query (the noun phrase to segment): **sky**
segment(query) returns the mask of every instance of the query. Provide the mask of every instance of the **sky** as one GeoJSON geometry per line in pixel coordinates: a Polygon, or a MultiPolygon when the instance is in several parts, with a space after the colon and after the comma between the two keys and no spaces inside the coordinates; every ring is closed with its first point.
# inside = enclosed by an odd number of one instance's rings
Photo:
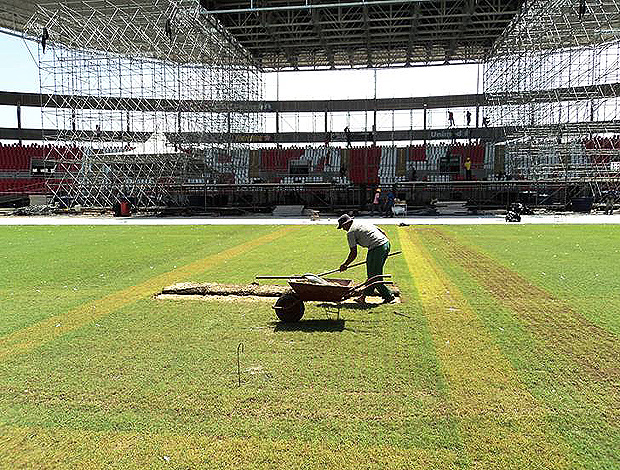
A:
{"type": "MultiPolygon", "coordinates": [[[[393,69],[376,69],[266,73],[264,77],[264,99],[269,100],[293,100],[375,98],[383,98],[429,96],[476,93],[483,89],[476,84],[481,77],[483,68],[476,65],[417,67],[393,69]]],[[[39,92],[39,76],[36,61],[36,45],[19,38],[0,33],[0,62],[2,69],[0,76],[0,90],[5,91],[39,92]]],[[[420,127],[421,112],[405,112],[383,113],[378,117],[378,130],[420,127]]],[[[304,115],[283,115],[280,127],[282,131],[324,130],[323,116],[318,114],[314,116],[304,115]]],[[[365,130],[369,125],[369,117],[362,113],[344,113],[330,117],[330,130],[341,130],[347,125],[353,130],[365,130]]],[[[40,109],[22,107],[22,127],[41,128],[40,109]]],[[[0,106],[0,127],[17,127],[16,111],[14,107],[0,106]]],[[[445,127],[446,110],[429,112],[429,127],[445,127]]],[[[274,131],[275,123],[273,116],[266,120],[266,132],[274,131]]],[[[455,115],[458,127],[460,120],[464,120],[465,109],[460,109],[455,115]]]]}

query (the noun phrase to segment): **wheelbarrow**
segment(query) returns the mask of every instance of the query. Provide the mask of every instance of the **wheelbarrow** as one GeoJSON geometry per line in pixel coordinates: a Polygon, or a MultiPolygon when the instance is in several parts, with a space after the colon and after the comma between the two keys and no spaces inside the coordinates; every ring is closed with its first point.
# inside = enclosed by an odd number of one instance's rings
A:
{"type": "Polygon", "coordinates": [[[360,284],[351,286],[353,280],[349,279],[325,279],[326,284],[319,284],[298,278],[289,279],[288,283],[293,292],[282,294],[272,307],[280,320],[284,322],[295,322],[301,319],[305,310],[304,301],[316,301],[333,302],[339,305],[345,300],[357,295],[361,295],[364,289],[382,284],[393,284],[393,282],[383,280],[391,275],[377,275],[360,284]]]}

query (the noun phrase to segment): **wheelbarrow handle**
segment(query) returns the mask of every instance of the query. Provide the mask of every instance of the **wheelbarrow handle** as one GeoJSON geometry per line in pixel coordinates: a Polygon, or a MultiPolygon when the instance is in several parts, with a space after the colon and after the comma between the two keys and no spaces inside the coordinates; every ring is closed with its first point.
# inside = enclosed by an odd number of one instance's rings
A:
{"type": "Polygon", "coordinates": [[[380,285],[392,285],[395,283],[392,281],[387,281],[380,280],[373,282],[363,286],[359,286],[355,288],[353,288],[349,291],[343,296],[343,300],[347,299],[363,291],[368,288],[373,287],[380,285]]]}
{"type": "Polygon", "coordinates": [[[391,277],[391,274],[384,274],[380,275],[376,275],[372,277],[367,279],[363,282],[356,285],[350,287],[351,291],[357,289],[361,287],[367,287],[368,284],[377,281],[381,281],[382,279],[391,277]]]}
{"type": "Polygon", "coordinates": [[[292,276],[274,276],[267,275],[263,276],[255,276],[255,279],[302,279],[305,277],[296,275],[292,276]]]}
{"type": "Polygon", "coordinates": [[[355,286],[351,287],[343,296],[343,300],[351,297],[361,290],[381,284],[386,285],[391,285],[394,283],[391,281],[385,281],[384,278],[391,277],[391,275],[379,275],[371,277],[364,282],[355,286]]]}
{"type": "MultiPolygon", "coordinates": [[[[340,271],[340,269],[339,268],[318,274],[317,276],[320,277],[340,271]]],[[[366,264],[366,260],[361,262],[355,263],[347,267],[350,268],[355,267],[364,264],[366,264]]],[[[403,251],[395,251],[397,252],[390,253],[386,256],[392,256],[403,253],[401,252],[403,251]]]]}

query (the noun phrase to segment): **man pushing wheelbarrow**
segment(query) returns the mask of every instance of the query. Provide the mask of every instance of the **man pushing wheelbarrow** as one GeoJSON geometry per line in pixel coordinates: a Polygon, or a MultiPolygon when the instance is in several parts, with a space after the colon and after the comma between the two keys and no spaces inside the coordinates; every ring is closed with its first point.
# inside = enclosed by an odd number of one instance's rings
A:
{"type": "MultiPolygon", "coordinates": [[[[383,268],[390,251],[390,242],[385,232],[378,227],[372,224],[355,220],[348,215],[344,214],[338,218],[338,229],[346,230],[348,243],[350,249],[348,257],[340,266],[340,271],[346,271],[351,263],[357,258],[357,246],[359,245],[368,249],[366,261],[368,280],[383,273],[383,268]]],[[[366,296],[372,295],[373,291],[377,290],[385,303],[393,302],[395,298],[389,290],[384,284],[379,284],[365,289],[360,297],[355,300],[359,303],[365,303],[366,296]]]]}

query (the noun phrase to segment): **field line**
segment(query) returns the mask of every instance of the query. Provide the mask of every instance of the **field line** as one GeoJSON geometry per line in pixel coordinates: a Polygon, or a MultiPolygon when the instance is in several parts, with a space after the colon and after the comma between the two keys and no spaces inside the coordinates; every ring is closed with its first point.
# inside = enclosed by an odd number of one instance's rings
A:
{"type": "Polygon", "coordinates": [[[548,347],[571,359],[578,368],[578,381],[591,377],[600,385],[608,385],[608,396],[618,397],[617,385],[620,381],[618,337],[611,332],[592,323],[582,315],[572,309],[568,303],[529,281],[518,273],[501,264],[484,253],[437,229],[429,228],[420,231],[424,239],[441,245],[443,253],[451,260],[460,266],[502,304],[517,315],[527,328],[546,343],[548,347]]]}
{"type": "Polygon", "coordinates": [[[23,353],[31,350],[68,332],[76,329],[96,319],[106,315],[122,307],[154,294],[162,288],[173,283],[182,281],[193,275],[203,272],[225,261],[280,238],[297,229],[295,226],[287,226],[215,254],[153,277],[141,283],[88,302],[61,314],[55,315],[28,327],[14,332],[0,339],[0,360],[12,355],[23,353]]]}
{"type": "Polygon", "coordinates": [[[403,252],[423,307],[448,387],[448,395],[452,403],[452,413],[459,421],[459,428],[472,468],[570,468],[571,464],[567,461],[570,451],[567,445],[544,433],[544,421],[548,410],[533,397],[519,380],[518,376],[507,358],[503,356],[479,318],[459,290],[433,260],[431,256],[423,247],[422,239],[415,230],[399,228],[399,235],[403,252]]]}

